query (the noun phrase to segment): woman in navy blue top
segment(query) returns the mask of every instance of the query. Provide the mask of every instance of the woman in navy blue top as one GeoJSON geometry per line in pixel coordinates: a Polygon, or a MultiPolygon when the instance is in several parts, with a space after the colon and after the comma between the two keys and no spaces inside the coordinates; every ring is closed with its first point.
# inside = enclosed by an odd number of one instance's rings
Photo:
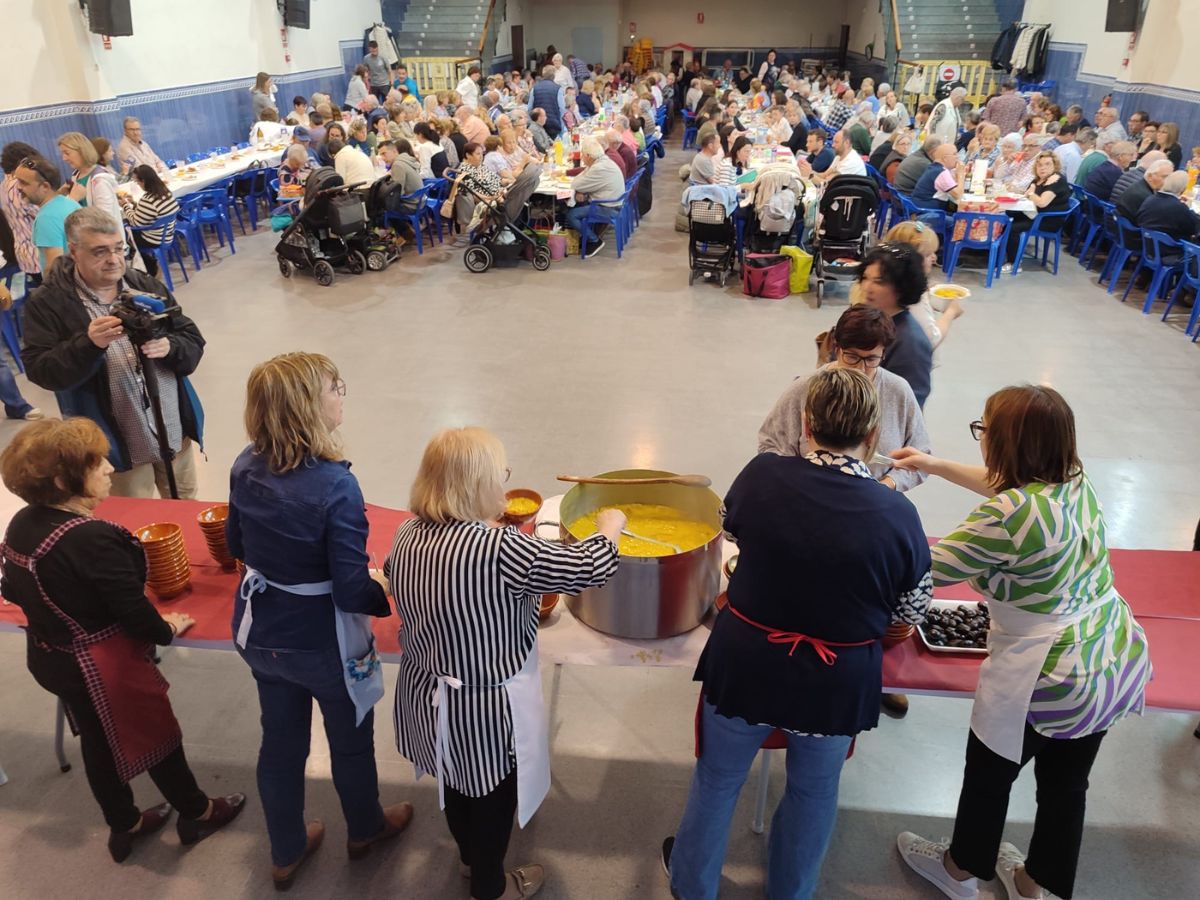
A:
{"type": "Polygon", "coordinates": [[[231,472],[229,515],[226,528],[230,551],[247,566],[236,599],[232,628],[238,650],[253,672],[259,693],[263,733],[257,776],[271,844],[273,881],[282,890],[290,885],[299,866],[321,843],[325,827],[319,822],[304,823],[304,770],[308,755],[313,699],[320,705],[330,749],[332,775],[347,821],[349,855],[360,858],[374,843],[403,831],[414,813],[409,802],[382,808],[379,801],[371,706],[382,694],[382,674],[366,618],[390,616],[382,575],[369,571],[366,545],[368,526],[362,493],[334,434],[341,422],[345,386],[332,362],[320,354],[290,353],[272,359],[255,367],[248,381],[245,425],[252,442],[237,458],[231,472]],[[347,643],[357,640],[356,650],[347,652],[347,643]]]}
{"type": "Polygon", "coordinates": [[[904,496],[874,481],[863,459],[869,458],[879,427],[879,401],[873,383],[856,369],[826,368],[811,376],[803,425],[810,452],[802,457],[760,453],[741,471],[726,497],[725,531],[738,542],[740,560],[729,585],[728,604],[718,616],[694,677],[703,682],[698,761],[678,834],[664,842],[663,855],[676,895],[691,900],[716,898],[732,812],[745,777],[762,742],[778,727],[787,734],[787,788],[772,821],[766,894],[772,897],[811,898],[835,822],[839,774],[854,735],[877,725],[882,676],[882,638],[891,621],[922,622],[931,598],[930,553],[916,509],[904,496]]]}
{"type": "Polygon", "coordinates": [[[907,380],[921,409],[931,391],[931,374],[933,363],[933,347],[926,333],[909,309],[919,303],[928,286],[922,258],[916,249],[906,244],[881,243],[866,256],[859,278],[863,289],[864,302],[892,316],[896,339],[886,349],[882,363],[884,369],[907,380]]]}

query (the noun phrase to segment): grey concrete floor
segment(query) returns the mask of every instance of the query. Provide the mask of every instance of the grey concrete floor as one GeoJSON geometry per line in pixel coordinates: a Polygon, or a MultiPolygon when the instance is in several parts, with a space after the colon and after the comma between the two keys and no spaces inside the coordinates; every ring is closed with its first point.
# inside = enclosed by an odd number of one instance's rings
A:
{"type": "MultiPolygon", "coordinates": [[[[735,286],[687,285],[685,238],[671,229],[680,188],[672,173],[685,158],[678,150],[659,163],[654,207],[619,262],[611,246],[593,260],[568,259],[539,274],[527,265],[471,276],[448,245],[408,255],[384,274],[339,277],[334,288],[279,277],[266,232],[240,239],[236,256],[222,250],[177,296],[208,338],[208,351],[194,380],[209,413],[201,496],[223,499],[229,466],[246,441],[240,424],[245,377],[255,362],[290,349],[325,351],[348,381],[344,443],[369,501],[402,507],[424,442],[439,427],[476,422],[496,430],[507,444],[515,483],[558,494],[555,474],[640,466],[709,474],[722,492],[754,451],[756,427],[791,377],[812,368],[814,334],[829,327],[846,304],[843,294],[817,309],[812,294],[779,301],[749,300],[735,286]]],[[[992,390],[1015,381],[1045,381],[1061,389],[1076,410],[1083,458],[1105,505],[1112,546],[1185,549],[1200,511],[1200,484],[1193,473],[1200,418],[1195,400],[1200,350],[1183,336],[1181,316],[1165,324],[1140,314],[1140,295],[1124,306],[1066,258],[1059,276],[1031,269],[986,291],[974,273],[955,278],[975,291],[940,356],[926,415],[936,451],[969,461],[979,452],[966,431],[992,390]]],[[[103,824],[86,788],[76,743],[68,743],[74,771],[60,775],[51,752],[53,702],[25,673],[21,637],[0,633],[0,760],[12,780],[0,789],[0,897],[256,897],[269,892],[266,838],[253,783],[258,730],[253,682],[232,653],[172,649],[164,662],[192,764],[209,791],[245,790],[251,806],[235,827],[184,853],[168,830],[118,868],[106,856],[103,824]]],[[[532,824],[513,835],[510,863],[541,862],[549,870],[545,898],[667,898],[657,847],[678,822],[692,768],[691,723],[696,691],[686,670],[565,668],[543,672],[553,722],[554,788],[532,824]]],[[[1200,874],[1200,749],[1190,717],[1158,714],[1121,724],[1107,740],[1094,773],[1077,897],[1105,899],[1196,897],[1200,874]]],[[[843,775],[839,823],[818,895],[823,898],[923,898],[936,894],[897,860],[893,837],[905,828],[940,837],[952,827],[969,713],[965,702],[915,697],[910,715],[864,736],[843,775]]],[[[410,797],[418,807],[413,828],[393,848],[350,866],[339,848],[344,835],[319,724],[313,733],[308,811],[329,824],[328,843],[298,881],[292,896],[467,897],[431,781],[413,782],[411,767],[397,756],[387,702],[379,707],[377,753],[384,801],[410,797]]],[[[733,822],[722,897],[761,897],[765,839],[749,832],[754,775],[733,822]]],[[[911,494],[931,535],[946,532],[973,506],[970,494],[933,482],[911,494]]],[[[1025,775],[1013,795],[1008,838],[1026,845],[1034,812],[1032,776],[1025,775]]],[[[147,805],[158,796],[144,776],[134,786],[147,805]]],[[[29,386],[30,399],[53,412],[54,398],[29,386]]],[[[782,765],[776,760],[771,804],[781,793],[782,765]]],[[[0,512],[5,519],[20,504],[3,495],[0,512]]],[[[18,428],[0,421],[0,446],[18,428]]]]}

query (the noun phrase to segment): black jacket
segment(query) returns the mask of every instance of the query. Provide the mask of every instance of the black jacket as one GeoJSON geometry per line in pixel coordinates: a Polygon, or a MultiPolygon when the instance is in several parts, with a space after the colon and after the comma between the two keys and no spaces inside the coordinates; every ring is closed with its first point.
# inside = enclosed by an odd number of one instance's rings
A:
{"type": "MultiPolygon", "coordinates": [[[[77,293],[74,277],[75,263],[70,257],[59,257],[46,273],[44,284],[31,295],[24,312],[24,346],[21,357],[31,382],[55,392],[62,416],[85,416],[100,426],[111,446],[109,460],[118,472],[131,469],[129,454],[114,415],[106,366],[106,352],[93,343],[86,333],[91,319],[77,293]]],[[[203,411],[199,399],[186,376],[195,371],[203,355],[205,341],[193,321],[182,315],[170,337],[171,351],[161,361],[177,375],[182,433],[202,447],[203,411]]],[[[160,282],[139,271],[129,270],[124,277],[127,285],[138,292],[158,297],[170,307],[179,306],[174,298],[160,282]]]]}
{"type": "MultiPolygon", "coordinates": [[[[1175,196],[1167,193],[1155,192],[1143,201],[1137,214],[1136,224],[1144,230],[1152,230],[1162,232],[1174,239],[1192,241],[1200,227],[1200,218],[1175,196]]],[[[1176,251],[1174,257],[1181,255],[1176,251]]]]}

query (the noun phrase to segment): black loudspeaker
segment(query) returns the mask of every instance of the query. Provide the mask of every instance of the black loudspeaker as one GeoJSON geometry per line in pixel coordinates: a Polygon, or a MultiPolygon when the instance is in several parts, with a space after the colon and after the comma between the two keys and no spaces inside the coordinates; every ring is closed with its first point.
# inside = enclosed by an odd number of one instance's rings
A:
{"type": "Polygon", "coordinates": [[[289,27],[304,29],[310,29],[310,0],[286,0],[284,14],[284,24],[289,27]]]}
{"type": "Polygon", "coordinates": [[[1140,10],[1141,0],[1108,0],[1105,32],[1132,32],[1137,30],[1137,24],[1140,10]]]}
{"type": "Polygon", "coordinates": [[[133,36],[133,29],[131,11],[131,0],[88,0],[87,5],[89,25],[89,30],[94,33],[109,36],[133,36]]]}

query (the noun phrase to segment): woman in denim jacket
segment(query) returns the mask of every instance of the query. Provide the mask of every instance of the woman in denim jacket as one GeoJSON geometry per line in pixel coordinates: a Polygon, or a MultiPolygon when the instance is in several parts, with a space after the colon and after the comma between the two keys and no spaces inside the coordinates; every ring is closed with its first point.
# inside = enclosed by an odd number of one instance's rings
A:
{"type": "Polygon", "coordinates": [[[320,705],[330,749],[332,776],[347,821],[349,858],[363,857],[374,843],[401,833],[413,816],[411,803],[380,806],[373,742],[373,703],[383,694],[382,673],[370,634],[370,618],[391,615],[381,576],[369,570],[366,543],[368,527],[361,491],[334,433],[341,423],[345,385],[331,361],[320,354],[288,353],[258,365],[248,379],[245,425],[251,441],[232,466],[227,534],[230,550],[246,567],[235,604],[233,631],[238,650],[253,672],[260,700],[263,737],[256,774],[271,844],[272,876],[277,888],[289,887],[300,864],[316,850],[325,835],[322,822],[304,823],[304,771],[308,754],[313,699],[320,705]]]}

